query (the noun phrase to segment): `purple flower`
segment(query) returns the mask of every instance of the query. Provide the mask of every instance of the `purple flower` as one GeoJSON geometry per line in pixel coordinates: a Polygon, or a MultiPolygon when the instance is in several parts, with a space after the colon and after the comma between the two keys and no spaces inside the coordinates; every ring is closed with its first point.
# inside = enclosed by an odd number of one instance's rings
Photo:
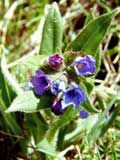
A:
{"type": "Polygon", "coordinates": [[[45,73],[40,70],[38,70],[37,69],[36,74],[31,80],[31,82],[33,86],[34,90],[36,94],[41,95],[46,91],[47,91],[50,86],[50,81],[48,76],[44,74],[45,73]]]}
{"type": "Polygon", "coordinates": [[[82,88],[76,85],[74,85],[72,86],[66,90],[66,91],[63,95],[61,103],[62,103],[62,107],[63,109],[69,106],[69,105],[73,105],[75,107],[73,108],[78,108],[83,102],[84,101],[86,96],[85,95],[85,94],[82,89],[82,88]]]}
{"type": "Polygon", "coordinates": [[[49,62],[51,66],[56,68],[60,66],[63,62],[63,58],[58,54],[55,54],[49,57],[49,62]]]}
{"type": "Polygon", "coordinates": [[[65,91],[66,86],[65,88],[65,82],[62,80],[58,79],[54,81],[53,82],[51,86],[51,92],[55,95],[56,95],[60,92],[63,91],[65,91]]]}
{"type": "Polygon", "coordinates": [[[96,62],[95,58],[89,55],[82,57],[77,57],[74,62],[74,68],[76,72],[77,75],[90,75],[94,73],[96,69],[96,62]]]}
{"type": "Polygon", "coordinates": [[[80,111],[80,118],[85,119],[89,116],[89,114],[86,110],[82,109],[80,111]]]}
{"type": "Polygon", "coordinates": [[[62,99],[58,100],[57,97],[53,103],[52,108],[52,112],[56,115],[60,115],[64,113],[65,109],[62,109],[61,100],[62,99]]]}

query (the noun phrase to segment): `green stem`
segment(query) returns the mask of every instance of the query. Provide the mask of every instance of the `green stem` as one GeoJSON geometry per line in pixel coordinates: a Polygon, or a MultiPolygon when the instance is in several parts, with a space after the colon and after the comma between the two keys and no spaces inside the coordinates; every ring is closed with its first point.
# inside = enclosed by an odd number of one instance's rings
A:
{"type": "Polygon", "coordinates": [[[1,93],[0,91],[0,101],[2,113],[5,120],[8,125],[12,131],[12,132],[16,134],[16,133],[19,134],[17,133],[22,133],[22,130],[21,129],[15,120],[16,119],[13,119],[12,115],[9,113],[5,114],[7,113],[4,112],[7,108],[2,98],[1,93]]]}

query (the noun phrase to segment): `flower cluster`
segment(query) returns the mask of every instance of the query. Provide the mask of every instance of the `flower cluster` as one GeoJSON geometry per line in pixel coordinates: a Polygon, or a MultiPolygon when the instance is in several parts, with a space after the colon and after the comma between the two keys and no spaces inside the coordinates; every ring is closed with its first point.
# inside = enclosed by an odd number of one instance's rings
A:
{"type": "MultiPolygon", "coordinates": [[[[52,113],[53,111],[55,115],[60,115],[64,113],[68,106],[69,107],[71,104],[75,109],[77,108],[85,101],[86,95],[82,88],[73,81],[66,84],[64,80],[60,78],[57,79],[52,81],[49,77],[49,75],[47,75],[41,70],[37,70],[35,76],[33,76],[31,80],[26,84],[25,89],[25,90],[29,90],[30,87],[34,89],[35,94],[39,95],[40,96],[45,93],[45,92],[50,91],[53,96],[54,96],[54,100],[52,104],[51,103],[51,107],[52,113]]],[[[95,60],[92,56],[88,55],[88,56],[81,57],[77,57],[74,61],[73,65],[72,63],[75,73],[76,71],[76,76],[83,75],[81,76],[92,75],[95,71],[96,67],[95,66],[95,60]]],[[[63,63],[63,59],[60,55],[56,54],[55,54],[49,57],[49,64],[52,66],[50,67],[59,68],[63,63]]],[[[80,113],[80,117],[84,119],[85,117],[86,119],[89,115],[87,111],[83,109],[81,109],[80,113]]]]}

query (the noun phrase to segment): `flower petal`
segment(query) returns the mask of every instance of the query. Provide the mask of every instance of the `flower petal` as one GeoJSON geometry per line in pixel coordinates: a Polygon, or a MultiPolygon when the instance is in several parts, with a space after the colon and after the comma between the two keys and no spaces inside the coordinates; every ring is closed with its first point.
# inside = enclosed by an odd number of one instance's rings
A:
{"type": "Polygon", "coordinates": [[[89,114],[86,110],[82,109],[80,111],[80,118],[85,119],[89,116],[89,114]]]}
{"type": "Polygon", "coordinates": [[[38,77],[44,75],[45,75],[43,71],[39,70],[36,70],[36,76],[38,77]]]}
{"type": "Polygon", "coordinates": [[[65,82],[62,80],[58,79],[54,81],[53,82],[51,85],[51,92],[55,95],[57,95],[59,92],[64,91],[65,91],[66,85],[65,87],[65,82]]]}
{"type": "Polygon", "coordinates": [[[96,69],[96,63],[95,58],[89,55],[82,57],[77,57],[74,62],[74,68],[76,72],[77,75],[90,75],[94,73],[96,69]]]}
{"type": "Polygon", "coordinates": [[[60,115],[64,113],[65,109],[62,109],[61,100],[58,100],[56,98],[52,106],[52,112],[56,115],[60,115]]]}
{"type": "Polygon", "coordinates": [[[75,107],[73,108],[78,108],[80,104],[81,105],[85,99],[85,94],[82,89],[81,87],[74,85],[75,86],[71,86],[63,95],[62,102],[62,107],[63,109],[69,106],[69,105],[73,105],[75,107]]]}
{"type": "Polygon", "coordinates": [[[31,82],[33,86],[34,90],[36,94],[41,95],[47,90],[48,90],[48,89],[50,86],[50,81],[47,75],[45,75],[42,71],[38,70],[40,71],[37,70],[36,72],[36,76],[34,76],[31,80],[31,82]]]}

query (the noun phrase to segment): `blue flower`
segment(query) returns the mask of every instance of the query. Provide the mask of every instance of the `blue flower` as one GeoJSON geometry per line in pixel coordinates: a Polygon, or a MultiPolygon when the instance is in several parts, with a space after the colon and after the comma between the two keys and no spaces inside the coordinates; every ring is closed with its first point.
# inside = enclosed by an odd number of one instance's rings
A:
{"type": "Polygon", "coordinates": [[[47,91],[50,86],[50,81],[48,76],[44,74],[45,73],[40,70],[38,70],[37,69],[36,74],[31,80],[31,82],[33,86],[34,90],[36,94],[41,95],[46,91],[47,91]]]}
{"type": "Polygon", "coordinates": [[[82,88],[76,85],[72,85],[71,87],[67,89],[65,93],[63,94],[62,101],[61,100],[62,107],[63,109],[69,106],[69,105],[73,105],[75,107],[73,108],[78,108],[83,102],[84,101],[86,96],[85,95],[85,94],[82,89],[82,88]]]}
{"type": "Polygon", "coordinates": [[[63,63],[63,59],[59,54],[55,54],[49,57],[49,62],[51,66],[56,68],[61,67],[59,66],[63,63]]]}
{"type": "Polygon", "coordinates": [[[89,116],[89,114],[86,110],[82,109],[80,111],[80,118],[85,119],[89,116]]]}
{"type": "Polygon", "coordinates": [[[76,72],[77,75],[90,75],[94,73],[96,69],[96,62],[95,58],[89,55],[82,57],[77,57],[74,62],[74,68],[76,72]]]}
{"type": "Polygon", "coordinates": [[[56,98],[53,103],[52,108],[52,112],[56,115],[60,115],[64,113],[65,109],[62,109],[61,100],[60,98],[60,100],[56,98]]]}
{"type": "Polygon", "coordinates": [[[54,81],[53,81],[51,85],[51,92],[55,95],[57,95],[59,92],[64,91],[65,91],[66,85],[65,87],[65,82],[62,80],[58,79],[54,81]]]}

